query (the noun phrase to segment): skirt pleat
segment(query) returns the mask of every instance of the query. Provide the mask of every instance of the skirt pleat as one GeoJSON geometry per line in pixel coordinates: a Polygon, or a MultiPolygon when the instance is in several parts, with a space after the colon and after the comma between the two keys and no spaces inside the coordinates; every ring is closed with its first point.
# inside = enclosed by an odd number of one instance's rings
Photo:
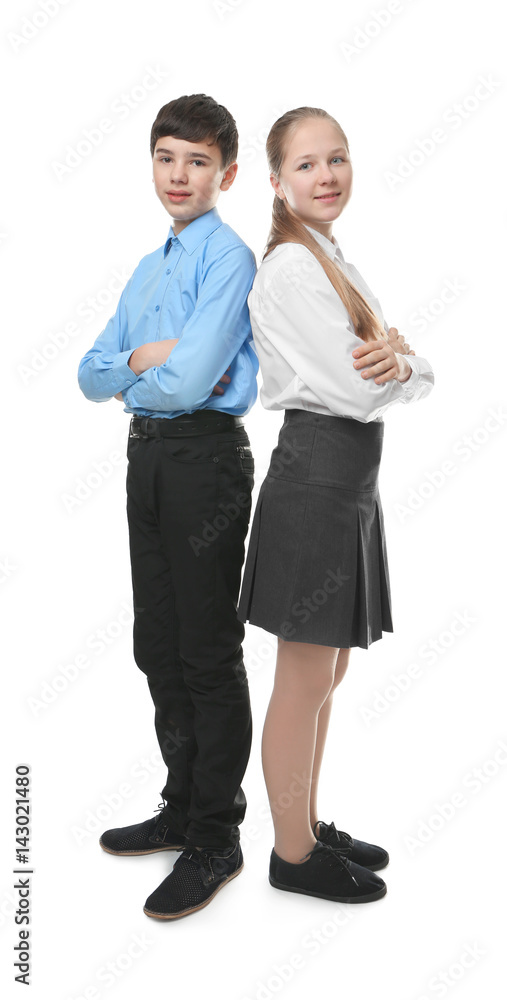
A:
{"type": "Polygon", "coordinates": [[[356,646],[366,648],[386,631],[393,632],[389,576],[382,507],[378,489],[378,477],[383,437],[383,422],[368,423],[300,410],[287,410],[265,479],[261,486],[252,523],[238,607],[238,617],[287,640],[345,648],[356,646]]]}

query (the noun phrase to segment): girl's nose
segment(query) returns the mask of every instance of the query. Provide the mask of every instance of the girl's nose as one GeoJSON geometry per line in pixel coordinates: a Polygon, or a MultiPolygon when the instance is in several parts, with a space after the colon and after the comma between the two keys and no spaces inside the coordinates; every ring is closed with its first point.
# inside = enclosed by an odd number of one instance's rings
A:
{"type": "Polygon", "coordinates": [[[328,165],[322,165],[318,173],[318,179],[320,183],[332,183],[334,180],[334,176],[332,171],[328,165]]]}

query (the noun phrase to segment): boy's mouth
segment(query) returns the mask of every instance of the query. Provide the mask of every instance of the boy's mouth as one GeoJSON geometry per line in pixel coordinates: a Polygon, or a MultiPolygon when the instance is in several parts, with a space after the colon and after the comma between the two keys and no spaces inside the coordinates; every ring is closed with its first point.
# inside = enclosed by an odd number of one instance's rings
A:
{"type": "Polygon", "coordinates": [[[184,201],[186,198],[190,197],[190,193],[182,191],[168,191],[167,194],[171,201],[180,202],[184,201]]]}

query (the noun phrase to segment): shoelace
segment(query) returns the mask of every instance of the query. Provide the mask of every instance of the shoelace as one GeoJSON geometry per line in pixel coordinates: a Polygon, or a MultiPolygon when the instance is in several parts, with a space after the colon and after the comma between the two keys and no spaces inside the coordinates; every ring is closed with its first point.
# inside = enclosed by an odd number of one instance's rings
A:
{"type": "Polygon", "coordinates": [[[333,821],[329,824],[319,823],[319,833],[321,832],[321,828],[324,827],[327,835],[336,836],[339,841],[339,846],[332,849],[348,855],[352,849],[352,837],[346,832],[337,830],[333,821]]]}
{"type": "Polygon", "coordinates": [[[346,872],[356,885],[358,885],[357,881],[350,869],[350,862],[339,850],[317,841],[317,843],[311,852],[308,853],[303,860],[309,857],[313,854],[317,856],[319,861],[327,864],[333,868],[341,867],[346,872]]]}
{"type": "Polygon", "coordinates": [[[200,875],[204,882],[210,882],[214,880],[216,876],[213,870],[210,857],[207,851],[188,848],[183,850],[174,867],[175,867],[184,859],[191,861],[197,865],[200,875]]]}
{"type": "Polygon", "coordinates": [[[159,813],[154,829],[152,836],[157,835],[157,837],[163,837],[167,828],[167,824],[162,822],[163,818],[163,811],[165,808],[165,804],[163,800],[157,807],[154,813],[158,812],[159,813]]]}

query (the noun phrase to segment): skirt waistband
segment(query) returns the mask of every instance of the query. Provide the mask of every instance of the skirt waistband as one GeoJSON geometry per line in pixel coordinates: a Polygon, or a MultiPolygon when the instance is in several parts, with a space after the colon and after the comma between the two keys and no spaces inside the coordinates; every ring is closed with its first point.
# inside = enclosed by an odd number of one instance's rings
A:
{"type": "Polygon", "coordinates": [[[272,453],[268,475],[274,478],[356,492],[370,492],[378,489],[378,477],[383,445],[384,423],[379,421],[365,423],[351,418],[327,415],[299,409],[287,409],[279,435],[278,443],[272,453]]]}

